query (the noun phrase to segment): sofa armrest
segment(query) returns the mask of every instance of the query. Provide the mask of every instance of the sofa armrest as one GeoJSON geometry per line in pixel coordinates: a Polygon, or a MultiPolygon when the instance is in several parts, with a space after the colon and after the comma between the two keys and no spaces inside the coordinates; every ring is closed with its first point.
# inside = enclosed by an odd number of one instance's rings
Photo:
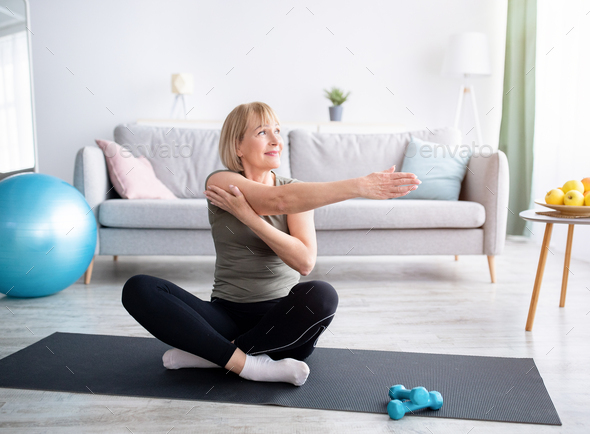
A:
{"type": "MultiPolygon", "coordinates": [[[[76,157],[74,171],[74,187],[80,191],[90,206],[96,218],[97,227],[101,227],[98,219],[99,205],[107,199],[119,196],[112,187],[108,174],[105,157],[101,149],[97,147],[86,146],[78,151],[76,157]]],[[[97,240],[95,255],[99,253],[99,245],[97,240]]]]}
{"type": "Polygon", "coordinates": [[[470,159],[467,172],[461,187],[460,200],[478,202],[484,206],[486,213],[486,219],[483,226],[484,232],[484,255],[496,255],[502,252],[505,244],[509,193],[509,169],[506,155],[500,150],[489,155],[476,154],[470,159]]]}

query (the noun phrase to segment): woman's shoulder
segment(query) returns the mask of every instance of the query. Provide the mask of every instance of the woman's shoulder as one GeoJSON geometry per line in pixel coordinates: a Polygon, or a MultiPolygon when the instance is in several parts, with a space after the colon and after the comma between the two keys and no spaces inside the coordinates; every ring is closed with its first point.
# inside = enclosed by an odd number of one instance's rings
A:
{"type": "Polygon", "coordinates": [[[225,173],[221,176],[234,176],[233,174],[240,176],[244,175],[240,172],[233,171],[229,169],[221,169],[211,172],[207,177],[205,183],[205,188],[207,188],[207,184],[210,177],[216,174],[221,173],[225,173]]]}

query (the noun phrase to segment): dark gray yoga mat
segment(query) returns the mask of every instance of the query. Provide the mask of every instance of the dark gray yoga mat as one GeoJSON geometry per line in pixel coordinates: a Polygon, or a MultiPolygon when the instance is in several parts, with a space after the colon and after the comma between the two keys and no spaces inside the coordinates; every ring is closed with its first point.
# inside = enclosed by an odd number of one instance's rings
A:
{"type": "Polygon", "coordinates": [[[408,388],[420,386],[439,391],[445,400],[440,411],[424,411],[414,413],[421,416],[560,425],[560,420],[533,360],[529,358],[502,358],[380,351],[319,348],[306,360],[312,371],[302,388],[283,383],[266,383],[246,381],[222,368],[166,370],[162,364],[162,354],[171,347],[154,338],[144,338],[56,332],[32,345],[0,360],[0,387],[171,399],[201,400],[253,404],[271,404],[291,407],[381,413],[387,418],[388,388],[395,384],[403,384],[408,388]]]}

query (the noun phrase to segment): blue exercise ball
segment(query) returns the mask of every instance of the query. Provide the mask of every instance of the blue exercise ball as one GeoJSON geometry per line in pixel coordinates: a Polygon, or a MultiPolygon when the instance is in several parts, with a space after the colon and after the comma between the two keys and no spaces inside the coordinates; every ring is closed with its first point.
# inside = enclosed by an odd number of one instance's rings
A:
{"type": "Polygon", "coordinates": [[[91,262],[95,251],[97,240],[97,227],[95,217],[84,197],[77,189],[60,179],[49,175],[34,173],[23,173],[6,178],[0,182],[0,292],[8,296],[25,298],[46,296],[63,290],[79,279],[91,262]]]}

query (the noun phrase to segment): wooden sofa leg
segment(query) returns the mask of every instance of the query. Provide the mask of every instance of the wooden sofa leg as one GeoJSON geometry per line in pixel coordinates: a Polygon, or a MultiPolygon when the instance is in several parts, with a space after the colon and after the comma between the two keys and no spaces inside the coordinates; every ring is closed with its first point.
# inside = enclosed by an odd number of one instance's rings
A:
{"type": "Polygon", "coordinates": [[[113,258],[114,261],[118,261],[118,255],[114,255],[113,258]]]}
{"type": "Polygon", "coordinates": [[[93,269],[94,261],[94,256],[93,258],[85,273],[84,282],[86,285],[90,284],[93,269]]]}
{"type": "Polygon", "coordinates": [[[459,256],[457,255],[455,255],[455,261],[458,261],[459,260],[459,256]]]}
{"type": "Polygon", "coordinates": [[[491,280],[492,283],[496,283],[496,277],[495,260],[495,256],[493,255],[489,255],[487,256],[488,260],[488,263],[490,272],[491,280]]]}

